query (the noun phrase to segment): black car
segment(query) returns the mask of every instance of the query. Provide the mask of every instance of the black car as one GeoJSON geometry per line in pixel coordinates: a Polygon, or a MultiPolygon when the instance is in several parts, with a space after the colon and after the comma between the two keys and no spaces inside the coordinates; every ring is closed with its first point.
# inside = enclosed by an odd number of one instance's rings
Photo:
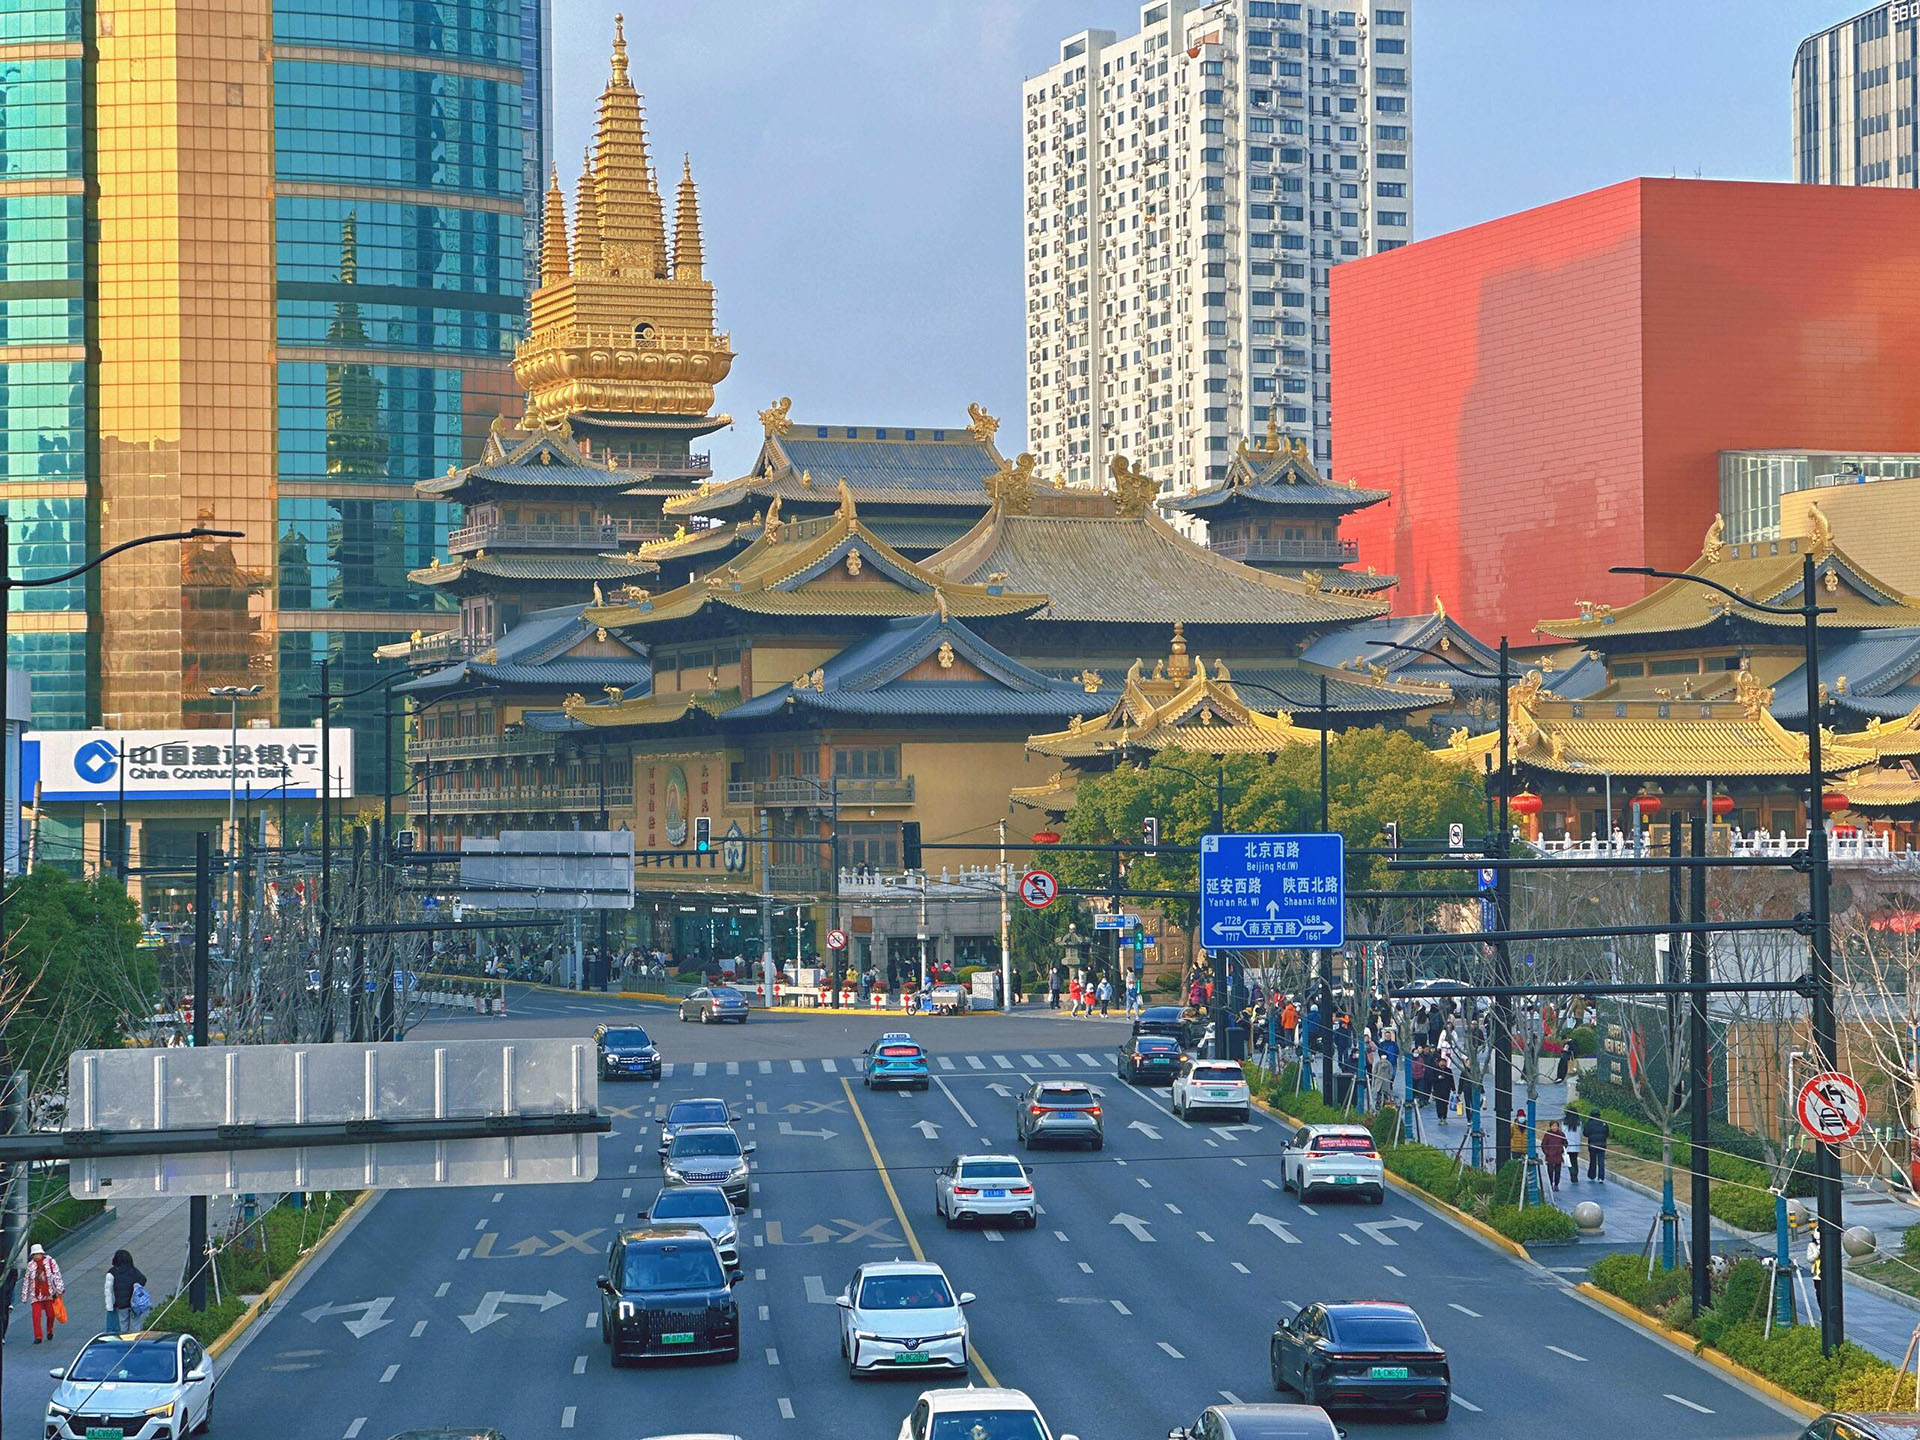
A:
{"type": "Polygon", "coordinates": [[[718,1356],[737,1361],[740,1353],[739,1314],[733,1288],[745,1278],[741,1269],[726,1270],[711,1236],[695,1225],[662,1225],[626,1232],[613,1240],[607,1256],[608,1272],[595,1281],[601,1292],[601,1333],[616,1367],[629,1359],[718,1356]]]}
{"type": "Polygon", "coordinates": [[[1156,1006],[1147,1008],[1133,1020],[1130,1034],[1133,1039],[1149,1034],[1172,1038],[1182,1046],[1190,1048],[1197,1043],[1207,1023],[1204,1013],[1196,1012],[1191,1015],[1179,1006],[1156,1006]]]}
{"type": "Polygon", "coordinates": [[[1328,1408],[1382,1408],[1416,1411],[1429,1420],[1445,1420],[1450,1406],[1450,1373],[1445,1350],[1432,1341],[1412,1307],[1396,1302],[1310,1304],[1290,1320],[1278,1322],[1270,1343],[1270,1370],[1276,1390],[1296,1390],[1307,1404],[1328,1408]]]}
{"type": "Polygon", "coordinates": [[[636,1026],[615,1026],[603,1025],[597,1029],[595,1036],[601,1078],[629,1077],[659,1080],[662,1074],[661,1053],[643,1028],[636,1026]]]}
{"type": "Polygon", "coordinates": [[[1118,1048],[1116,1076],[1134,1084],[1149,1083],[1171,1084],[1182,1054],[1178,1041],[1168,1035],[1142,1034],[1123,1042],[1118,1048]]]}
{"type": "Polygon", "coordinates": [[[1301,1404],[1231,1404],[1207,1407],[1193,1425],[1169,1430],[1167,1440],[1339,1440],[1345,1433],[1337,1429],[1325,1411],[1317,1406],[1301,1404]]]}

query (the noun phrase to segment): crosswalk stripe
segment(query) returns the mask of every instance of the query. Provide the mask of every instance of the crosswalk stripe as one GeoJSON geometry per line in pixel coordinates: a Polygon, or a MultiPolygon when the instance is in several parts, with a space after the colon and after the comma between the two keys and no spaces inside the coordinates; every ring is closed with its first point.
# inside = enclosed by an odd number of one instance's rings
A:
{"type": "Polygon", "coordinates": [[[1098,1068],[1101,1062],[1093,1056],[1089,1055],[1084,1052],[1078,1052],[1077,1057],[1082,1063],[1090,1067],[1098,1068]]]}
{"type": "Polygon", "coordinates": [[[728,1076],[737,1076],[740,1072],[739,1062],[735,1061],[729,1061],[725,1063],[725,1071],[728,1076]]]}
{"type": "Polygon", "coordinates": [[[1042,1063],[1037,1056],[1023,1054],[1020,1058],[1025,1065],[1032,1069],[1036,1069],[1041,1068],[1042,1063]]]}
{"type": "Polygon", "coordinates": [[[1006,1056],[997,1054],[992,1057],[999,1068],[1006,1070],[1011,1070],[1013,1066],[1011,1062],[1006,1056]]]}
{"type": "Polygon", "coordinates": [[[805,1072],[805,1065],[803,1061],[799,1059],[792,1059],[790,1062],[790,1067],[793,1073],[800,1074],[805,1072]]]}
{"type": "Polygon", "coordinates": [[[977,1070],[981,1070],[985,1069],[985,1064],[977,1055],[969,1054],[964,1057],[970,1068],[977,1070]]]}
{"type": "Polygon", "coordinates": [[[1070,1063],[1065,1056],[1055,1053],[1050,1053],[1047,1058],[1052,1064],[1058,1067],[1064,1068],[1068,1067],[1070,1063]]]}
{"type": "Polygon", "coordinates": [[[700,1062],[694,1062],[692,1074],[696,1078],[701,1078],[705,1076],[707,1072],[707,1062],[702,1061],[700,1062]]]}
{"type": "Polygon", "coordinates": [[[759,1073],[764,1075],[772,1073],[772,1066],[771,1061],[762,1059],[758,1063],[758,1069],[759,1073]]]}
{"type": "Polygon", "coordinates": [[[938,1064],[941,1069],[947,1071],[951,1071],[956,1068],[954,1062],[947,1056],[942,1055],[937,1057],[938,1064]]]}
{"type": "Polygon", "coordinates": [[[822,1067],[825,1072],[830,1074],[837,1073],[837,1064],[832,1058],[823,1058],[821,1061],[822,1067]]]}
{"type": "Polygon", "coordinates": [[[674,1072],[676,1067],[673,1062],[667,1062],[662,1064],[662,1079],[671,1078],[674,1072]]]}

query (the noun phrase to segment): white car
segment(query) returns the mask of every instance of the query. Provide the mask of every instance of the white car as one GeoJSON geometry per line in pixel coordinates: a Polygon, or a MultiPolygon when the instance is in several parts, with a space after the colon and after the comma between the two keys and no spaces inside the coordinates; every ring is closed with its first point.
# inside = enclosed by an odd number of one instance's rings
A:
{"type": "Polygon", "coordinates": [[[1197,1112],[1228,1112],[1244,1123],[1251,1118],[1250,1090],[1241,1066],[1235,1062],[1189,1058],[1183,1060],[1176,1070],[1171,1089],[1170,1102],[1175,1115],[1184,1119],[1197,1112]]]}
{"type": "Polygon", "coordinates": [[[739,1239],[735,1210],[722,1189],[713,1185],[689,1185],[681,1187],[661,1189],[647,1212],[646,1223],[652,1225],[690,1224],[703,1229],[714,1241],[724,1269],[731,1270],[739,1266],[739,1239]]]}
{"type": "Polygon", "coordinates": [[[1007,1218],[1019,1221],[1032,1230],[1037,1224],[1038,1205],[1032,1179],[1018,1159],[1010,1155],[959,1155],[934,1173],[935,1210],[950,1229],[969,1219],[1007,1218]]]}
{"type": "Polygon", "coordinates": [[[836,1298],[840,1313],[840,1346],[851,1376],[907,1369],[945,1369],[964,1376],[968,1368],[968,1325],[961,1309],[975,1300],[972,1292],[954,1293],[941,1267],[929,1262],[875,1262],[859,1267],[846,1291],[836,1298]]]}
{"type": "Polygon", "coordinates": [[[1016,1389],[972,1387],[923,1391],[910,1414],[902,1422],[896,1440],[1077,1440],[1076,1435],[1064,1434],[1055,1437],[1028,1394],[1016,1389]]]}
{"type": "Polygon", "coordinates": [[[1372,1136],[1364,1126],[1345,1124],[1322,1124],[1302,1127],[1289,1137],[1281,1153],[1282,1188],[1295,1190],[1303,1203],[1314,1190],[1363,1195],[1376,1204],[1383,1204],[1385,1192],[1384,1166],[1372,1136]]]}
{"type": "Polygon", "coordinates": [[[178,1440],[209,1426],[214,1392],[210,1362],[199,1342],[190,1335],[161,1332],[140,1332],[124,1336],[100,1335],[87,1342],[69,1366],[51,1368],[50,1375],[59,1382],[48,1401],[45,1430],[48,1440],[83,1440],[90,1435],[119,1434],[126,1440],[178,1440]]]}

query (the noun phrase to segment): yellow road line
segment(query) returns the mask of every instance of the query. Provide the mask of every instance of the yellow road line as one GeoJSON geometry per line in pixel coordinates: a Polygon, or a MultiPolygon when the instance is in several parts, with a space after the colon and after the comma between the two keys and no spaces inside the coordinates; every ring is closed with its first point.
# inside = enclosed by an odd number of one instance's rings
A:
{"type": "MultiPolygon", "coordinates": [[[[873,1163],[907,1243],[916,1260],[925,1263],[927,1258],[908,1217],[853,1090],[849,1079],[842,1077],[841,1082],[852,1113],[862,1133],[873,1163]]],[[[968,1355],[971,1363],[988,1386],[998,1388],[999,1384],[992,1371],[969,1338],[968,1355]]]]}

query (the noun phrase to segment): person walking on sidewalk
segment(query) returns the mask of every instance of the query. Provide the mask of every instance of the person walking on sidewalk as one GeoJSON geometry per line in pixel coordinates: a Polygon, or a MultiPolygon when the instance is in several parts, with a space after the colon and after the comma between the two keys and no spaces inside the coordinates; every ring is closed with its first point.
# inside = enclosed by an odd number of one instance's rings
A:
{"type": "Polygon", "coordinates": [[[1552,1193],[1557,1196],[1560,1188],[1561,1173],[1567,1150],[1567,1138],[1558,1121],[1549,1121],[1545,1130],[1539,1136],[1539,1144],[1544,1159],[1552,1193]]]}
{"type": "Polygon", "coordinates": [[[1580,1178],[1582,1137],[1582,1129],[1578,1111],[1569,1105],[1562,1118],[1561,1124],[1566,1143],[1565,1150],[1570,1183],[1577,1186],[1580,1178]]]}
{"type": "Polygon", "coordinates": [[[1582,1118],[1583,1141],[1588,1157],[1588,1179],[1597,1182],[1606,1180],[1606,1150],[1610,1132],[1610,1126],[1597,1109],[1582,1118]]]}
{"type": "Polygon", "coordinates": [[[20,1300],[30,1307],[35,1345],[45,1340],[53,1340],[56,1319],[64,1317],[64,1280],[57,1262],[37,1243],[31,1246],[29,1257],[20,1285],[20,1300]]]}
{"type": "Polygon", "coordinates": [[[1112,991],[1111,982],[1103,976],[1098,984],[1096,993],[1102,1017],[1108,1016],[1112,991]]]}
{"type": "Polygon", "coordinates": [[[146,1277],[135,1265],[129,1252],[123,1248],[116,1251],[105,1275],[104,1296],[108,1331],[126,1335],[139,1328],[139,1318],[134,1309],[135,1289],[146,1285],[146,1277]]]}

